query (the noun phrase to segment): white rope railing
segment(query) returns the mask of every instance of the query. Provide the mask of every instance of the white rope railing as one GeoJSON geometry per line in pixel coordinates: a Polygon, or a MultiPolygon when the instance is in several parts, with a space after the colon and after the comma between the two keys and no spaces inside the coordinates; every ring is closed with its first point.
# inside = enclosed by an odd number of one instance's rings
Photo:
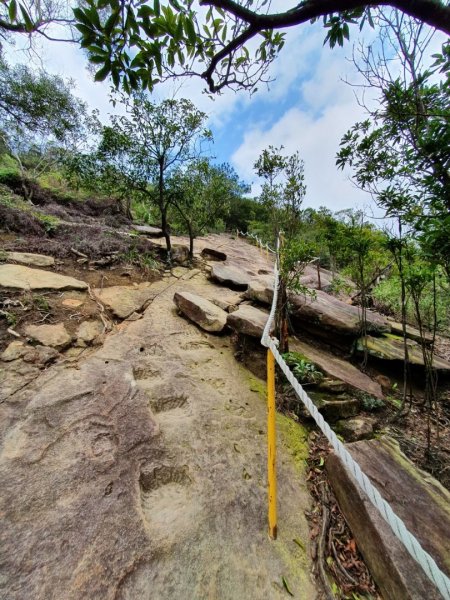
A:
{"type": "Polygon", "coordinates": [[[269,316],[260,342],[272,352],[280,368],[292,386],[297,396],[305,406],[322,432],[369,499],[390,527],[395,535],[401,542],[409,553],[420,566],[427,576],[440,592],[445,600],[450,600],[450,579],[441,571],[433,558],[422,547],[419,541],[407,528],[404,522],[395,513],[371,482],[325,420],[294,375],[278,351],[278,340],[270,335],[275,317],[277,303],[279,283],[279,245],[277,241],[276,258],[274,269],[275,276],[273,300],[269,316]]]}
{"type": "Polygon", "coordinates": [[[259,247],[265,249],[269,252],[276,255],[276,251],[270,247],[267,243],[262,241],[257,235],[249,232],[243,232],[238,229],[237,230],[236,229],[237,233],[238,236],[242,236],[250,238],[254,240],[258,243],[259,247]]]}

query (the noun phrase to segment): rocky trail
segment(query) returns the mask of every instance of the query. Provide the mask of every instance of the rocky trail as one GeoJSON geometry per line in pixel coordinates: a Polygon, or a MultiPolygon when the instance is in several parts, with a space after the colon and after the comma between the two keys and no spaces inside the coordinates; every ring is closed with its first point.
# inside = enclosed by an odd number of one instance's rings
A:
{"type": "MultiPolygon", "coordinates": [[[[266,417],[264,359],[259,342],[273,292],[271,258],[241,239],[215,235],[197,240],[197,268],[176,267],[159,279],[119,285],[120,277],[112,276],[97,287],[50,270],[51,264],[20,266],[20,255],[0,267],[0,286],[17,294],[51,289],[58,315],[78,315],[73,324],[68,316],[57,323],[24,324],[0,357],[0,462],[2,527],[0,533],[0,599],[77,600],[85,599],[138,600],[223,600],[295,598],[310,600],[322,597],[321,586],[312,575],[317,549],[304,514],[312,509],[307,485],[308,431],[300,423],[278,414],[279,537],[273,542],[267,536],[266,417]]],[[[293,322],[300,332],[321,331],[329,346],[293,339],[291,349],[321,368],[325,376],[315,393],[324,416],[351,440],[372,437],[378,421],[364,412],[364,401],[383,399],[387,381],[363,372],[346,359],[351,349],[357,352],[359,308],[319,290],[314,299],[293,297],[293,322]]],[[[396,364],[395,325],[376,313],[368,315],[375,359],[396,364]]],[[[449,511],[441,508],[450,494],[435,481],[430,489],[424,480],[413,493],[439,498],[439,520],[429,525],[437,531],[450,523],[449,511]]],[[[400,589],[405,598],[418,598],[407,587],[395,587],[391,580],[403,579],[401,548],[396,555],[397,565],[382,594],[390,599],[390,590],[400,589]]],[[[304,274],[308,286],[315,287],[318,278],[313,267],[304,274]]],[[[436,367],[446,376],[450,364],[442,358],[436,367]]],[[[370,464],[377,464],[377,449],[371,444],[370,464]]],[[[341,476],[336,488],[352,487],[341,476]]],[[[439,598],[424,585],[429,598],[439,598]]],[[[410,330],[412,348],[416,331],[410,330]]]]}

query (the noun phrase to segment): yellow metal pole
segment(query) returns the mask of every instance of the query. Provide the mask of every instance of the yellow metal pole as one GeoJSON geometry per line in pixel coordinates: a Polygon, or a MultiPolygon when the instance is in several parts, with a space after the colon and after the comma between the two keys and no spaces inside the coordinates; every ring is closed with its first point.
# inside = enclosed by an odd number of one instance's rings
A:
{"type": "Polygon", "coordinates": [[[269,506],[268,510],[269,530],[269,535],[271,539],[276,539],[277,535],[277,492],[276,469],[276,426],[275,415],[276,411],[275,406],[275,359],[273,354],[269,348],[267,354],[267,382],[268,404],[268,494],[269,506]]]}

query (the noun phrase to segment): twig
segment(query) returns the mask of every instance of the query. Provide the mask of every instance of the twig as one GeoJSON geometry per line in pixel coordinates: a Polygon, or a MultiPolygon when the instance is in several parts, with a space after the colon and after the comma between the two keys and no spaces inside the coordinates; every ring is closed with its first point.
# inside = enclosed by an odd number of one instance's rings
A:
{"type": "Polygon", "coordinates": [[[318,564],[319,572],[324,588],[325,593],[327,600],[334,600],[335,597],[331,588],[325,568],[325,546],[330,519],[330,512],[328,506],[328,495],[326,491],[326,482],[320,482],[322,509],[322,525],[318,540],[318,564]]]}
{"type": "Polygon", "coordinates": [[[88,256],[85,254],[79,251],[74,248],[71,247],[70,250],[75,254],[80,257],[88,259],[88,256]]]}

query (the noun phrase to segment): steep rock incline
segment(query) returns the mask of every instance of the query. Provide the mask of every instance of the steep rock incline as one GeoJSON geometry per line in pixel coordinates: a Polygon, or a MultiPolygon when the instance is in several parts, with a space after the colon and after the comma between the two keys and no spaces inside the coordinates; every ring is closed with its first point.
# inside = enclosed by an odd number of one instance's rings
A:
{"type": "Polygon", "coordinates": [[[107,336],[104,346],[79,363],[51,368],[0,406],[2,500],[0,509],[4,520],[1,532],[3,598],[10,600],[82,600],[138,600],[188,598],[253,599],[284,599],[283,576],[297,598],[315,598],[315,587],[309,576],[308,530],[304,514],[310,503],[300,463],[290,453],[289,438],[280,433],[279,474],[279,538],[275,543],[267,537],[266,442],[266,407],[248,373],[235,360],[227,338],[204,333],[175,312],[173,296],[176,291],[185,291],[206,297],[212,286],[201,273],[192,279],[166,280],[166,289],[157,296],[140,321],[123,324],[119,332],[107,336]],[[305,551],[293,542],[294,537],[304,541],[305,551]]]}

